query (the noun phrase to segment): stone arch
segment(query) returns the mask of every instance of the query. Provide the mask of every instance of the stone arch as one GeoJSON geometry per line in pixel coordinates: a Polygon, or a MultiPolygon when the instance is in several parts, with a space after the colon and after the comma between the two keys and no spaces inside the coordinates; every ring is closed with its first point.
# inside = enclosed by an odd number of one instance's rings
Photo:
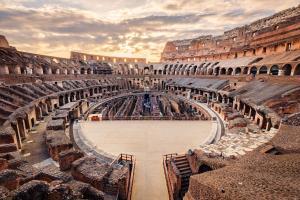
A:
{"type": "Polygon", "coordinates": [[[42,67],[42,71],[44,75],[45,75],[49,74],[51,69],[46,66],[43,65],[42,67]]]}
{"type": "Polygon", "coordinates": [[[167,71],[168,64],[167,63],[164,67],[163,74],[166,75],[167,71]]]}
{"type": "Polygon", "coordinates": [[[189,64],[185,64],[183,68],[182,67],[180,75],[184,75],[184,73],[188,65],[189,64]]]}
{"type": "Polygon", "coordinates": [[[283,70],[283,74],[286,76],[287,76],[291,75],[292,67],[290,64],[285,64],[282,69],[283,70]]]}
{"type": "Polygon", "coordinates": [[[295,67],[294,74],[295,75],[300,75],[300,64],[299,64],[295,67]]]}
{"type": "Polygon", "coordinates": [[[72,69],[67,69],[67,74],[74,74],[74,69],[70,68],[72,69]]]}
{"type": "Polygon", "coordinates": [[[209,75],[213,75],[213,68],[208,68],[207,71],[208,76],[209,75]]]}
{"type": "Polygon", "coordinates": [[[220,73],[220,67],[216,67],[214,70],[214,73],[217,77],[220,73]]]}
{"type": "Polygon", "coordinates": [[[249,67],[245,67],[243,70],[243,74],[248,74],[249,67]]]}
{"type": "Polygon", "coordinates": [[[242,68],[238,67],[236,68],[235,69],[234,75],[235,74],[236,75],[240,75],[241,73],[241,69],[242,68]]]}
{"type": "Polygon", "coordinates": [[[268,72],[268,68],[266,66],[262,66],[261,68],[260,66],[259,73],[260,74],[267,74],[268,72]]]}
{"type": "Polygon", "coordinates": [[[70,101],[72,102],[76,101],[76,97],[74,92],[71,92],[70,95],[70,101]]]}
{"type": "Polygon", "coordinates": [[[38,120],[42,120],[43,115],[42,117],[42,111],[40,106],[38,105],[35,106],[36,120],[40,121],[38,120]]]}
{"type": "Polygon", "coordinates": [[[278,75],[279,71],[279,69],[278,65],[273,65],[270,69],[270,74],[273,75],[278,75]]]}
{"type": "Polygon", "coordinates": [[[178,69],[179,64],[176,64],[172,70],[171,73],[173,75],[175,75],[176,71],[177,67],[178,69]]]}
{"type": "Polygon", "coordinates": [[[176,75],[180,75],[180,72],[183,66],[183,64],[180,64],[178,68],[177,68],[175,73],[176,75]]]}
{"type": "Polygon", "coordinates": [[[52,70],[52,74],[59,74],[59,68],[55,68],[53,69],[52,70]]]}
{"type": "Polygon", "coordinates": [[[220,75],[225,75],[226,73],[226,68],[221,68],[220,73],[220,75]]]}
{"type": "Polygon", "coordinates": [[[59,106],[63,106],[64,104],[64,96],[62,95],[60,96],[59,97],[59,106]]]}
{"type": "Polygon", "coordinates": [[[195,75],[196,73],[197,65],[194,65],[191,69],[191,75],[195,75]]]}
{"type": "Polygon", "coordinates": [[[91,74],[92,72],[91,68],[88,68],[87,70],[87,74],[91,74]]]}
{"type": "Polygon", "coordinates": [[[232,75],[233,71],[233,69],[231,67],[227,69],[227,75],[232,75]]]}
{"type": "MultiPolygon", "coordinates": [[[[141,69],[140,71],[138,64],[135,64],[134,67],[134,72],[136,75],[140,74],[141,69]]],[[[148,71],[150,72],[149,66],[148,68],[149,70],[148,71]]],[[[141,73],[143,73],[142,71],[141,73]]]]}
{"type": "Polygon", "coordinates": [[[250,68],[250,74],[255,75],[257,74],[257,67],[254,66],[250,68]]]}
{"type": "Polygon", "coordinates": [[[196,69],[196,73],[197,75],[201,74],[202,64],[201,64],[199,65],[198,65],[196,69]]]}
{"type": "Polygon", "coordinates": [[[147,75],[149,74],[150,69],[147,65],[145,68],[144,66],[144,74],[147,75]]]}
{"type": "Polygon", "coordinates": [[[25,75],[25,74],[29,73],[27,71],[27,67],[26,66],[22,66],[21,68],[20,66],[20,70],[21,74],[25,75]]]}

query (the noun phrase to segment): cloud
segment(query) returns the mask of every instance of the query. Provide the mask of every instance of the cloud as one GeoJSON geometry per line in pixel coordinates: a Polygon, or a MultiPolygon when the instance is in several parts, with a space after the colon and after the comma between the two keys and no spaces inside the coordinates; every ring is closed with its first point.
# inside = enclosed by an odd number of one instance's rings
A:
{"type": "Polygon", "coordinates": [[[75,1],[59,0],[15,0],[1,0],[0,5],[0,33],[6,36],[11,44],[21,50],[37,53],[68,57],[71,50],[108,55],[120,55],[144,57],[157,61],[165,43],[169,40],[173,40],[191,38],[209,34],[218,35],[229,29],[272,14],[277,11],[297,4],[297,0],[288,0],[279,5],[270,4],[270,0],[253,1],[221,0],[210,1],[206,0],[128,0],[104,1],[99,4],[97,0],[86,1],[82,0],[75,1]]]}

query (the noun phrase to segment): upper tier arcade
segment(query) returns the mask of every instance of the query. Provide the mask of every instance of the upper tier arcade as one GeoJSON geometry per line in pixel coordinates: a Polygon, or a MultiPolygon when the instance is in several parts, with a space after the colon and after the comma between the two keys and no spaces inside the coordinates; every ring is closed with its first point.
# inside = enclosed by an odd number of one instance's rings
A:
{"type": "Polygon", "coordinates": [[[250,24],[227,31],[223,35],[215,36],[209,35],[200,37],[193,39],[170,41],[166,44],[162,54],[161,55],[161,61],[196,61],[219,60],[234,58],[253,56],[261,56],[270,55],[287,51],[296,50],[300,48],[300,43],[299,41],[300,33],[299,29],[300,25],[300,6],[291,8],[275,14],[269,17],[261,19],[250,24]]]}

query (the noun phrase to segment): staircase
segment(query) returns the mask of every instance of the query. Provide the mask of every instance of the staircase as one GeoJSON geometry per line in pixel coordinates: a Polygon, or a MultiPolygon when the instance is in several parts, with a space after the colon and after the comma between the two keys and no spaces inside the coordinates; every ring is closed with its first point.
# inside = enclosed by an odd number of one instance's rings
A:
{"type": "Polygon", "coordinates": [[[181,188],[180,192],[182,198],[188,190],[189,184],[189,179],[192,174],[192,171],[189,164],[187,157],[184,155],[179,155],[175,157],[173,161],[179,171],[181,178],[181,188]]]}

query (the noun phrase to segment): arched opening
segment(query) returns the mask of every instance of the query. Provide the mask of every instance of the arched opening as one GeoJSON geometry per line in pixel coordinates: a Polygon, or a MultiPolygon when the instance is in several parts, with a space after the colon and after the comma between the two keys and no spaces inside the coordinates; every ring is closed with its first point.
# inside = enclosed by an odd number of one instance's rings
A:
{"type": "Polygon", "coordinates": [[[87,70],[87,74],[91,74],[91,69],[89,67],[87,70]]]}
{"type": "Polygon", "coordinates": [[[220,75],[225,75],[226,73],[226,69],[224,68],[223,67],[220,71],[220,75]]]}
{"type": "Polygon", "coordinates": [[[218,76],[220,72],[220,67],[216,67],[215,70],[215,75],[218,76]]]}
{"type": "Polygon", "coordinates": [[[286,64],[286,66],[285,64],[283,68],[282,68],[284,72],[284,75],[287,76],[291,75],[291,72],[292,68],[290,64],[286,64]]]}
{"type": "Polygon", "coordinates": [[[48,70],[49,71],[47,67],[46,66],[42,66],[43,75],[44,74],[48,74],[48,70]]]}
{"type": "Polygon", "coordinates": [[[144,70],[144,74],[147,75],[149,74],[149,67],[145,67],[144,70]]]}
{"type": "Polygon", "coordinates": [[[35,107],[36,118],[37,120],[41,120],[42,119],[42,115],[41,108],[38,106],[35,107]]]}
{"type": "Polygon", "coordinates": [[[259,127],[260,123],[260,118],[257,118],[257,121],[256,123],[259,127]]]}
{"type": "Polygon", "coordinates": [[[64,104],[64,97],[63,96],[59,96],[59,106],[63,106],[64,104]]]}
{"type": "Polygon", "coordinates": [[[65,99],[64,97],[65,103],[65,104],[69,103],[69,98],[68,94],[65,94],[65,99]]]}
{"type": "Polygon", "coordinates": [[[214,69],[210,68],[208,70],[208,75],[212,75],[213,74],[213,70],[214,69]]]}
{"type": "Polygon", "coordinates": [[[239,67],[238,66],[235,70],[235,75],[240,75],[241,73],[241,68],[239,67]]]}
{"type": "Polygon", "coordinates": [[[35,123],[35,122],[34,118],[31,118],[31,127],[34,127],[35,123]]]}
{"type": "Polygon", "coordinates": [[[256,75],[257,73],[257,69],[254,65],[254,67],[251,67],[250,70],[250,74],[256,75]]]}
{"type": "Polygon", "coordinates": [[[273,75],[278,75],[279,71],[279,67],[277,65],[273,65],[270,70],[270,74],[273,75]]]}
{"type": "Polygon", "coordinates": [[[75,101],[75,94],[72,92],[70,95],[70,101],[73,102],[75,101]]]}
{"type": "Polygon", "coordinates": [[[268,70],[266,66],[262,66],[259,70],[259,74],[267,74],[268,70]]]}
{"type": "Polygon", "coordinates": [[[22,67],[20,68],[21,74],[27,74],[27,70],[25,65],[24,67],[22,67]]]}
{"type": "Polygon", "coordinates": [[[227,73],[227,75],[232,75],[233,69],[232,68],[228,68],[227,73]]]}
{"type": "Polygon", "coordinates": [[[209,166],[205,164],[203,164],[199,167],[198,172],[199,173],[203,173],[214,170],[209,166]]]}
{"type": "Polygon", "coordinates": [[[298,64],[295,69],[294,71],[294,75],[300,75],[300,64],[298,64]]]}
{"type": "Polygon", "coordinates": [[[60,71],[57,69],[52,69],[52,74],[60,74],[58,72],[60,71]]]}
{"type": "Polygon", "coordinates": [[[246,66],[243,70],[243,74],[248,74],[248,72],[249,68],[247,67],[246,66]]]}

